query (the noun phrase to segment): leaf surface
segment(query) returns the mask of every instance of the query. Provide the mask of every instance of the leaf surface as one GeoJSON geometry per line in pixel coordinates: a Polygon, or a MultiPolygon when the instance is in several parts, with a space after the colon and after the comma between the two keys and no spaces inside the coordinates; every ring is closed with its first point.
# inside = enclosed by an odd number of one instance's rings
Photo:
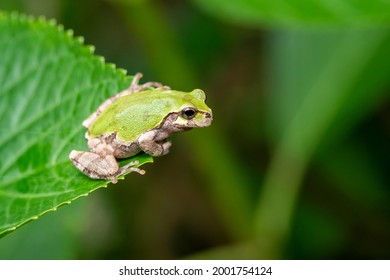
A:
{"type": "MultiPolygon", "coordinates": [[[[128,87],[132,79],[122,69],[116,69],[114,65],[104,63],[103,58],[94,55],[92,47],[83,45],[83,38],[74,38],[70,31],[66,32],[54,22],[43,19],[34,19],[23,15],[0,13],[0,158],[0,236],[10,232],[21,225],[61,206],[98,188],[107,186],[108,182],[100,180],[92,180],[85,176],[74,167],[68,158],[71,149],[88,150],[84,136],[85,130],[80,123],[108,97],[128,87]]],[[[125,161],[138,160],[140,165],[153,161],[151,157],[142,154],[125,161]]]]}

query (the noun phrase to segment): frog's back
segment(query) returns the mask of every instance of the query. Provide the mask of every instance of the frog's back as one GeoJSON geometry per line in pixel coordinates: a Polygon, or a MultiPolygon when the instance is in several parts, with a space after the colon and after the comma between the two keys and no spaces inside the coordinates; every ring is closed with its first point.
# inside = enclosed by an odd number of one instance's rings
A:
{"type": "MultiPolygon", "coordinates": [[[[129,142],[133,142],[144,132],[158,127],[169,113],[180,110],[181,101],[177,101],[178,93],[180,97],[181,92],[166,90],[149,90],[130,94],[120,98],[107,107],[91,126],[88,133],[92,137],[97,137],[101,135],[108,134],[116,132],[120,139],[129,142]]],[[[184,99],[185,93],[182,94],[184,99]]]]}

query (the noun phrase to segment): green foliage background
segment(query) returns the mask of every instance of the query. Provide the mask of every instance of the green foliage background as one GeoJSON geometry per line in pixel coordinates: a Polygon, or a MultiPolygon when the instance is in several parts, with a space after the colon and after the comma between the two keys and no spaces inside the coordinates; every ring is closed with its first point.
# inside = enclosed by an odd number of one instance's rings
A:
{"type": "MultiPolygon", "coordinates": [[[[212,127],[173,136],[174,145],[170,154],[145,167],[148,175],[131,174],[118,184],[92,194],[26,225],[0,239],[0,258],[51,259],[75,259],[244,258],[333,259],[348,258],[390,258],[389,155],[390,28],[390,4],[384,1],[306,1],[234,0],[226,2],[216,0],[160,1],[154,0],[132,1],[113,1],[19,0],[0,2],[0,9],[53,18],[85,39],[85,43],[96,46],[96,53],[131,73],[144,72],[145,80],[156,80],[180,90],[204,89],[215,117],[212,127]]],[[[18,84],[32,96],[40,85],[45,85],[42,91],[21,104],[15,104],[0,94],[0,107],[17,112],[34,105],[38,106],[37,115],[48,110],[58,119],[56,126],[28,128],[16,119],[2,121],[0,139],[12,138],[8,147],[1,148],[1,166],[27,166],[32,159],[41,156],[66,158],[66,148],[83,145],[83,128],[75,125],[90,108],[102,101],[93,98],[108,96],[110,92],[125,86],[130,80],[93,57],[94,64],[82,59],[73,79],[64,79],[58,74],[41,79],[36,72],[35,86],[23,82],[18,84]],[[60,105],[58,110],[50,110],[47,96],[62,82],[73,86],[69,96],[53,95],[60,105]],[[105,76],[112,72],[112,83],[108,86],[96,76],[89,78],[90,68],[105,76]],[[26,153],[17,143],[32,139],[36,144],[26,153]],[[53,142],[53,138],[60,143],[57,151],[44,144],[53,142]],[[69,112],[67,102],[79,105],[69,112]]],[[[45,174],[38,180],[22,179],[18,184],[19,188],[32,188],[42,193],[42,186],[49,188],[62,187],[78,192],[80,183],[65,179],[59,186],[50,184],[52,176],[74,177],[66,166],[51,174],[45,174]]],[[[89,48],[77,47],[72,62],[90,54],[89,48]]],[[[2,74],[0,88],[3,92],[11,82],[2,74]]],[[[54,56],[53,67],[66,67],[67,63],[54,56]]],[[[2,191],[14,173],[0,179],[2,191]]],[[[55,53],[63,47],[62,40],[51,48],[55,53]]],[[[56,207],[70,198],[66,198],[50,206],[56,207]]],[[[7,61],[7,53],[1,53],[2,61],[7,61]]],[[[1,200],[0,210],[4,210],[6,203],[1,200]]],[[[82,192],[88,192],[97,186],[90,186],[82,192]]],[[[43,53],[40,58],[50,57],[50,53],[43,53]]],[[[72,44],[81,44],[77,39],[72,44]]]]}

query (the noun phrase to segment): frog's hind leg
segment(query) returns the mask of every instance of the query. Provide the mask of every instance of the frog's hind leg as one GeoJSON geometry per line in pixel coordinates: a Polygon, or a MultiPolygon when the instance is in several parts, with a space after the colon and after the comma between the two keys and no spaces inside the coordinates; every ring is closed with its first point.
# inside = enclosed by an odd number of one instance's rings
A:
{"type": "Polygon", "coordinates": [[[130,172],[136,172],[142,175],[146,173],[144,170],[134,167],[136,165],[140,162],[137,161],[131,162],[127,164],[122,167],[119,167],[117,161],[113,155],[107,155],[103,157],[97,154],[92,152],[88,152],[78,151],[72,150],[69,156],[70,159],[75,166],[77,168],[86,175],[92,179],[96,179],[111,180],[113,184],[117,183],[117,177],[130,172]]]}
{"type": "Polygon", "coordinates": [[[78,169],[82,172],[89,177],[93,179],[97,179],[112,180],[113,184],[117,182],[117,175],[119,168],[117,161],[113,155],[107,155],[102,157],[95,153],[89,152],[78,151],[72,150],[69,156],[70,159],[77,169],[78,169]]]}

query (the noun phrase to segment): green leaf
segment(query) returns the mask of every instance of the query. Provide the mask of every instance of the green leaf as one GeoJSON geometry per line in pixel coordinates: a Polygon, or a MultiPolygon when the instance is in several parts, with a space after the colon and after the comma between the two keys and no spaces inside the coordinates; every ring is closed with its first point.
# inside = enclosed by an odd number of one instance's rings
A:
{"type": "Polygon", "coordinates": [[[226,20],[248,25],[255,25],[259,26],[270,25],[286,26],[287,25],[355,25],[376,25],[390,22],[390,2],[378,0],[365,1],[355,0],[320,0],[318,1],[308,0],[231,0],[227,1],[221,0],[191,0],[203,9],[211,14],[226,20]]]}
{"type": "MultiPolygon", "coordinates": [[[[82,196],[88,195],[91,191],[107,186],[108,182],[89,179],[75,168],[67,157],[72,149],[87,150],[86,142],[83,135],[85,130],[80,123],[92,112],[108,97],[128,87],[132,79],[126,75],[124,70],[117,69],[111,64],[105,64],[103,58],[94,55],[92,47],[83,45],[83,38],[73,38],[70,31],[64,32],[62,27],[44,19],[34,19],[23,15],[0,13],[0,135],[0,237],[27,222],[38,218],[43,214],[82,196]]],[[[142,154],[125,161],[138,160],[140,165],[153,161],[151,157],[142,154]]]]}

